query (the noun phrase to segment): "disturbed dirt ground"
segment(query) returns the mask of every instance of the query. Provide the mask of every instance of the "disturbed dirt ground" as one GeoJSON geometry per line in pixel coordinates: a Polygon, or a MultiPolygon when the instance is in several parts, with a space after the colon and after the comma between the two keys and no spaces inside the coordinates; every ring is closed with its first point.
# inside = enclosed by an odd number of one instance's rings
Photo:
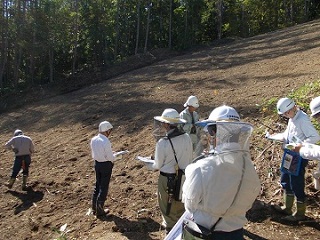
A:
{"type": "MultiPolygon", "coordinates": [[[[264,117],[259,111],[258,105],[272,98],[280,98],[303,85],[320,79],[320,22],[316,21],[283,30],[225,44],[214,45],[165,60],[65,94],[51,97],[0,114],[0,137],[2,145],[9,139],[16,128],[22,129],[35,143],[36,151],[32,158],[29,182],[30,188],[28,192],[21,191],[21,174],[18,178],[12,190],[8,190],[5,184],[10,176],[13,159],[12,153],[1,149],[0,180],[0,219],[1,239],[163,239],[166,233],[160,228],[161,218],[156,198],[156,187],[158,172],[149,171],[135,159],[137,155],[148,156],[153,155],[155,143],[152,133],[154,116],[160,115],[165,108],[172,107],[179,111],[183,110],[183,104],[190,94],[198,96],[201,105],[198,111],[202,119],[206,118],[212,109],[224,103],[235,107],[240,113],[243,119],[253,124],[255,128],[252,144],[252,157],[260,177],[263,187],[257,200],[248,214],[249,223],[245,226],[247,239],[319,239],[319,217],[320,213],[319,194],[313,187],[311,175],[316,166],[316,162],[310,162],[306,176],[306,191],[308,195],[307,221],[294,225],[283,223],[280,216],[272,210],[271,205],[281,203],[281,192],[279,184],[279,167],[281,155],[280,146],[264,139],[262,134],[265,128],[261,123],[264,117]],[[103,120],[109,120],[115,127],[111,137],[114,150],[129,150],[130,152],[125,158],[115,163],[106,205],[112,210],[110,216],[102,221],[87,213],[91,204],[90,200],[94,182],[93,161],[90,156],[89,141],[97,132],[98,123],[103,120]],[[67,223],[64,233],[58,230],[67,223]]],[[[274,118],[275,127],[279,120],[274,118]]]]}

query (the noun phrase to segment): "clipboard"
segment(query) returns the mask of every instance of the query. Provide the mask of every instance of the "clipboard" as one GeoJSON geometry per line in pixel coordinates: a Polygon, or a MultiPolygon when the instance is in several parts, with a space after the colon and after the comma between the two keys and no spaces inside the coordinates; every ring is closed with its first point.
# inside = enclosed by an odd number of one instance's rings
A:
{"type": "Polygon", "coordinates": [[[302,158],[298,152],[294,152],[288,149],[285,149],[284,152],[282,159],[281,166],[280,168],[281,172],[296,176],[298,176],[302,162],[302,158]]]}

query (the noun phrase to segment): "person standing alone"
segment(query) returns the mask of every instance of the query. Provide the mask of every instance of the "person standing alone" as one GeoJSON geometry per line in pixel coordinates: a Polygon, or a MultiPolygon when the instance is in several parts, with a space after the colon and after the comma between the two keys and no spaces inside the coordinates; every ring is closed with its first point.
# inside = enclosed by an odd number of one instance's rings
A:
{"type": "Polygon", "coordinates": [[[34,151],[34,146],[33,142],[31,138],[23,134],[23,132],[19,129],[18,129],[14,131],[14,137],[11,138],[5,145],[6,148],[12,150],[15,154],[15,158],[13,167],[11,177],[8,184],[8,188],[11,189],[21,168],[22,168],[23,179],[22,186],[22,190],[25,191],[27,190],[27,180],[29,173],[29,167],[31,163],[31,155],[34,151]]]}
{"type": "Polygon", "coordinates": [[[99,124],[99,134],[95,136],[91,139],[90,145],[92,156],[94,160],[94,165],[96,177],[96,181],[95,186],[92,197],[92,206],[93,214],[99,217],[105,216],[109,213],[109,209],[104,210],[104,204],[107,197],[109,186],[110,180],[115,159],[112,149],[111,143],[108,137],[110,136],[113,127],[108,121],[104,121],[99,124]]]}

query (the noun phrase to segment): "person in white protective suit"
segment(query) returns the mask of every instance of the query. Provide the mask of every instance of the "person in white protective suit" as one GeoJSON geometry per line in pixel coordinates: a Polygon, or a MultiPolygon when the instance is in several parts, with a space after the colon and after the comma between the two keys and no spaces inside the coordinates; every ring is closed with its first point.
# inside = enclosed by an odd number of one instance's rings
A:
{"type": "MultiPolygon", "coordinates": [[[[247,211],[251,208],[253,203],[258,195],[261,187],[259,178],[252,162],[249,150],[249,138],[252,132],[253,128],[249,123],[241,122],[239,115],[235,109],[225,105],[214,109],[207,120],[197,123],[203,126],[207,134],[207,146],[197,160],[191,164],[186,168],[185,175],[186,179],[183,188],[182,200],[186,210],[192,214],[192,220],[185,221],[183,224],[183,230],[182,239],[186,240],[205,239],[227,239],[238,240],[243,239],[243,227],[247,221],[245,216],[247,211]],[[198,227],[203,230],[199,234],[198,227]]],[[[206,145],[204,140],[201,144],[206,145]]]]}
{"type": "Polygon", "coordinates": [[[197,145],[199,141],[199,127],[194,124],[199,121],[199,115],[197,111],[196,111],[199,107],[199,102],[197,97],[195,96],[189,96],[187,100],[184,104],[185,109],[180,113],[180,118],[181,118],[187,121],[186,122],[183,126],[184,131],[189,134],[193,144],[193,150],[195,150],[197,145]]]}

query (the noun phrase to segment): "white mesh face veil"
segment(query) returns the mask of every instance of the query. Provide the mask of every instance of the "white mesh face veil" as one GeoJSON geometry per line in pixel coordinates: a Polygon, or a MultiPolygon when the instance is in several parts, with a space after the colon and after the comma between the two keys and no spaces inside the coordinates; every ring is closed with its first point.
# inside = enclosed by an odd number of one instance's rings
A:
{"type": "MultiPolygon", "coordinates": [[[[157,142],[160,138],[166,137],[165,136],[167,135],[167,131],[163,125],[164,123],[155,119],[154,120],[154,125],[152,134],[157,142]]],[[[170,124],[170,125],[178,128],[180,130],[178,131],[183,131],[183,124],[170,124]]]]}
{"type": "Polygon", "coordinates": [[[217,122],[216,143],[216,147],[217,147],[221,145],[227,145],[232,143],[236,143],[240,149],[241,150],[249,151],[250,143],[250,137],[252,133],[253,129],[252,125],[248,123],[240,122],[217,122]]]}
{"type": "Polygon", "coordinates": [[[166,131],[163,125],[163,123],[157,120],[154,120],[154,123],[152,135],[153,135],[156,141],[157,141],[161,138],[166,136],[166,131]]]}
{"type": "Polygon", "coordinates": [[[194,157],[195,158],[201,155],[206,155],[210,152],[213,152],[214,149],[219,149],[224,148],[222,149],[228,148],[228,144],[231,147],[237,146],[237,150],[242,150],[249,151],[250,143],[250,137],[254,128],[249,123],[239,122],[217,122],[213,123],[211,122],[200,131],[200,140],[195,150],[194,157]]]}

